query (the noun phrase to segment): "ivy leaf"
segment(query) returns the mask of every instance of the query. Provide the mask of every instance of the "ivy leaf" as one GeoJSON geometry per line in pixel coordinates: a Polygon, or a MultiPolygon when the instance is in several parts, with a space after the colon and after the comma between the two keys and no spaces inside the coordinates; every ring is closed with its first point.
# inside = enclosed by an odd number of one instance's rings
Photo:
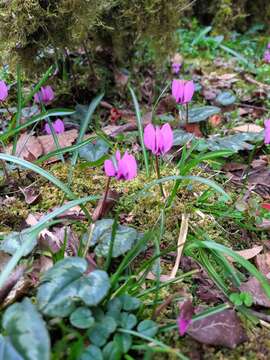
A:
{"type": "Polygon", "coordinates": [[[112,317],[105,315],[100,323],[96,323],[93,327],[89,329],[88,333],[89,339],[94,345],[99,346],[99,347],[104,345],[109,337],[116,329],[117,325],[115,321],[112,317]]]}
{"type": "MultiPolygon", "coordinates": [[[[95,250],[96,255],[106,257],[109,252],[112,235],[112,231],[113,219],[103,219],[96,222],[95,225],[91,240],[91,246],[96,245],[95,250]]],[[[137,241],[139,236],[138,232],[134,229],[128,226],[118,225],[115,236],[112,257],[117,257],[129,251],[137,241]]]]}
{"type": "Polygon", "coordinates": [[[53,317],[55,316],[64,317],[70,315],[75,309],[76,303],[80,300],[89,306],[95,306],[105,297],[108,292],[110,285],[108,276],[106,272],[100,270],[96,270],[87,275],[83,275],[87,268],[87,264],[86,260],[78,257],[74,257],[70,258],[66,258],[58,262],[51,268],[47,271],[41,279],[42,283],[38,290],[37,297],[38,308],[46,315],[53,317]]]}
{"type": "Polygon", "coordinates": [[[99,347],[98,347],[94,345],[91,345],[87,347],[83,353],[80,358],[80,360],[102,360],[104,359],[102,353],[102,352],[99,347]]]}
{"type": "Polygon", "coordinates": [[[93,317],[92,318],[92,314],[91,310],[85,307],[79,307],[72,313],[71,314],[69,320],[70,318],[70,323],[75,327],[81,329],[85,329],[89,328],[93,325],[95,321],[93,317]]]}
{"type": "Polygon", "coordinates": [[[16,303],[10,306],[5,312],[3,318],[3,327],[7,332],[12,345],[22,357],[25,360],[50,360],[50,341],[48,332],[45,323],[35,307],[27,297],[20,303],[16,303]]]}
{"type": "Polygon", "coordinates": [[[189,123],[196,123],[207,120],[210,116],[217,114],[222,110],[218,107],[214,106],[203,106],[201,107],[193,108],[189,110],[189,123]]]}
{"type": "Polygon", "coordinates": [[[99,138],[100,139],[97,139],[95,143],[91,143],[87,144],[79,149],[79,153],[80,157],[92,163],[96,162],[102,158],[108,153],[109,147],[107,143],[103,139],[99,138]]]}
{"type": "Polygon", "coordinates": [[[14,348],[7,338],[0,335],[0,360],[25,360],[18,353],[14,348]]]}
{"type": "Polygon", "coordinates": [[[150,320],[144,320],[140,322],[137,327],[137,331],[142,334],[146,336],[151,337],[155,336],[158,330],[157,324],[154,321],[150,320]]]}
{"type": "Polygon", "coordinates": [[[236,102],[236,97],[232,92],[228,91],[223,91],[225,92],[221,92],[217,97],[215,101],[216,101],[218,105],[223,106],[227,106],[231,105],[236,102]]]}

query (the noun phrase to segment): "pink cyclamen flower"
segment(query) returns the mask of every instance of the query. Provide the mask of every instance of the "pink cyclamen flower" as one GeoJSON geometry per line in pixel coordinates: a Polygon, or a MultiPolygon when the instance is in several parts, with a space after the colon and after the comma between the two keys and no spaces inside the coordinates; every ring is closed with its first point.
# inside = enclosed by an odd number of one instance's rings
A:
{"type": "MultiPolygon", "coordinates": [[[[54,123],[52,123],[53,128],[55,131],[55,133],[59,134],[64,133],[65,130],[64,123],[61,119],[57,119],[54,123]]],[[[45,126],[45,131],[49,136],[51,133],[51,129],[48,123],[46,123],[45,126]]]]}
{"type": "Polygon", "coordinates": [[[8,88],[6,84],[2,79],[0,82],[0,101],[5,101],[8,96],[8,88]]]}
{"type": "Polygon", "coordinates": [[[51,86],[44,86],[46,87],[41,87],[40,91],[38,92],[34,95],[34,99],[35,103],[40,103],[47,104],[51,102],[54,98],[54,92],[51,86]]]}
{"type": "Polygon", "coordinates": [[[176,62],[173,62],[172,65],[172,70],[173,74],[177,74],[179,73],[181,68],[181,64],[176,62]]]}
{"type": "Polygon", "coordinates": [[[270,49],[270,41],[267,46],[268,49],[270,49]]]}
{"type": "Polygon", "coordinates": [[[133,155],[129,155],[127,151],[125,153],[121,159],[121,154],[119,150],[117,150],[115,156],[116,157],[112,160],[105,160],[104,164],[104,168],[105,172],[108,177],[116,177],[117,180],[130,180],[134,179],[137,175],[137,165],[136,160],[133,155]]]}
{"type": "Polygon", "coordinates": [[[266,63],[270,63],[270,50],[266,50],[264,54],[264,58],[263,58],[266,63]]]}
{"type": "Polygon", "coordinates": [[[144,143],[147,149],[151,150],[154,155],[163,155],[169,151],[172,148],[173,144],[173,132],[170,125],[167,123],[168,124],[164,124],[161,128],[158,126],[154,127],[152,124],[148,124],[145,128],[144,133],[144,143]]]}
{"type": "Polygon", "coordinates": [[[184,104],[185,104],[191,101],[193,95],[195,90],[195,86],[192,80],[190,81],[175,79],[174,79],[172,83],[172,95],[175,99],[177,103],[184,104]]]}
{"type": "Polygon", "coordinates": [[[264,143],[266,144],[270,144],[270,119],[266,119],[268,120],[265,120],[264,124],[265,128],[264,133],[264,143]]]}

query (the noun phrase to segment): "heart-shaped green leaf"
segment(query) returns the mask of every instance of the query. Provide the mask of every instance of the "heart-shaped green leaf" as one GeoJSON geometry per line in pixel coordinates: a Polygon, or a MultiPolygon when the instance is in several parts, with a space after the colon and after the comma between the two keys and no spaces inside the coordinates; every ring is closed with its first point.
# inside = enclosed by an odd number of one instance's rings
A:
{"type": "Polygon", "coordinates": [[[116,329],[117,325],[115,321],[112,317],[108,316],[104,316],[101,322],[100,323],[96,323],[93,327],[89,329],[88,334],[89,338],[91,342],[92,343],[97,346],[103,346],[106,342],[109,337],[116,329]]]}
{"type": "Polygon", "coordinates": [[[123,310],[127,311],[131,311],[135,310],[139,308],[141,304],[141,301],[138,299],[129,295],[125,294],[126,295],[122,295],[118,298],[121,300],[123,308],[123,310]]]}
{"type": "Polygon", "coordinates": [[[95,162],[102,158],[102,157],[108,153],[109,147],[107,143],[102,139],[97,139],[95,143],[90,143],[84,146],[79,149],[79,153],[80,157],[88,161],[89,162],[95,162]]]}
{"type": "Polygon", "coordinates": [[[219,107],[213,106],[203,106],[201,107],[193,108],[189,110],[189,123],[196,123],[207,120],[210,116],[214,115],[220,112],[221,109],[219,107]]]}
{"type": "Polygon", "coordinates": [[[125,329],[130,330],[137,324],[137,317],[133,314],[128,313],[126,312],[122,312],[120,318],[121,319],[120,326],[125,329]]]}
{"type": "Polygon", "coordinates": [[[236,102],[236,97],[233,93],[228,91],[224,91],[219,94],[216,99],[217,104],[221,106],[227,106],[231,105],[236,102]]]}
{"type": "Polygon", "coordinates": [[[56,316],[63,317],[70,315],[75,309],[76,303],[80,300],[89,306],[95,306],[105,297],[109,289],[110,285],[108,276],[106,272],[100,270],[96,270],[87,275],[83,275],[87,268],[87,263],[84,259],[77,257],[66,258],[58,262],[50,269],[46,272],[42,278],[42,283],[38,290],[37,299],[39,309],[45,314],[52,317],[56,316]]]}
{"type": "MultiPolygon", "coordinates": [[[[92,235],[91,242],[91,246],[96,245],[95,249],[95,253],[99,256],[106,257],[109,252],[112,235],[112,231],[113,219],[103,219],[96,222],[94,230],[92,235]]],[[[129,251],[138,239],[139,234],[135,229],[122,225],[118,225],[114,241],[112,257],[117,257],[129,251]]]]}
{"type": "Polygon", "coordinates": [[[94,345],[91,345],[87,347],[83,353],[80,358],[80,360],[102,360],[104,359],[102,353],[102,352],[99,347],[98,347],[94,345]]]}
{"type": "Polygon", "coordinates": [[[93,317],[92,318],[92,314],[91,310],[85,307],[78,307],[70,316],[70,323],[75,327],[81,329],[85,329],[89,328],[93,325],[95,321],[93,317]]]}
{"type": "Polygon", "coordinates": [[[157,324],[154,321],[150,320],[146,320],[142,321],[138,324],[137,329],[138,332],[146,336],[151,337],[155,336],[158,330],[157,324]]]}
{"type": "Polygon", "coordinates": [[[0,336],[0,360],[24,360],[22,356],[17,353],[19,352],[17,352],[9,341],[8,338],[6,338],[1,335],[0,336]]]}
{"type": "Polygon", "coordinates": [[[0,246],[0,250],[12,255],[27,241],[28,245],[24,250],[23,255],[24,256],[25,256],[31,252],[35,246],[37,241],[37,236],[39,231],[34,231],[30,232],[29,229],[26,229],[21,232],[12,232],[4,236],[4,239],[1,241],[0,246]]]}
{"type": "Polygon", "coordinates": [[[10,306],[5,312],[3,318],[3,327],[7,332],[12,345],[24,360],[50,360],[50,341],[48,332],[45,323],[35,307],[27,297],[20,303],[16,303],[10,306]]]}

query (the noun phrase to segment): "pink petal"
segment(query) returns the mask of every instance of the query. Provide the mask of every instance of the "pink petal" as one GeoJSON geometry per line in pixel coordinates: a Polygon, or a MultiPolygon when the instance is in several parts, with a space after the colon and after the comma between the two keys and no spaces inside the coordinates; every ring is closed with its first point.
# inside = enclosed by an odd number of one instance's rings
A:
{"type": "Polygon", "coordinates": [[[177,323],[180,336],[183,336],[186,332],[189,326],[192,321],[192,317],[194,313],[194,308],[191,301],[189,300],[185,300],[180,306],[180,314],[178,318],[177,319],[177,323]]]}
{"type": "Polygon", "coordinates": [[[57,119],[54,123],[53,125],[55,132],[59,134],[64,133],[65,130],[64,123],[61,119],[57,119]]]}
{"type": "Polygon", "coordinates": [[[51,134],[51,130],[49,125],[47,122],[45,125],[45,129],[44,127],[46,133],[49,135],[51,134]]]}
{"type": "Polygon", "coordinates": [[[8,89],[6,84],[2,79],[0,82],[0,101],[5,101],[8,96],[8,89]]]}
{"type": "Polygon", "coordinates": [[[184,86],[185,82],[184,80],[174,79],[172,83],[172,95],[175,99],[177,103],[183,103],[184,97],[184,86]]]}
{"type": "Polygon", "coordinates": [[[167,123],[163,125],[161,129],[161,132],[163,140],[163,154],[167,153],[172,147],[173,143],[173,132],[171,128],[170,124],[167,123]]]}
{"type": "Polygon", "coordinates": [[[183,318],[180,315],[177,320],[178,328],[180,336],[183,336],[186,332],[191,322],[191,320],[187,320],[183,318]]]}
{"type": "Polygon", "coordinates": [[[121,154],[119,150],[117,150],[115,156],[115,157],[118,162],[121,158],[121,154]]]}
{"type": "Polygon", "coordinates": [[[156,142],[155,140],[156,136],[156,132],[154,126],[151,124],[149,124],[145,127],[144,132],[144,143],[147,149],[151,150],[154,154],[155,150],[155,146],[156,142]]]}
{"type": "Polygon", "coordinates": [[[133,155],[130,155],[126,152],[124,155],[123,160],[125,163],[127,170],[127,175],[126,180],[130,180],[134,179],[137,175],[137,164],[136,160],[133,155]]]}
{"type": "Polygon", "coordinates": [[[186,103],[190,102],[194,93],[195,89],[195,87],[193,81],[187,81],[185,85],[184,96],[184,103],[186,103]]]}
{"type": "Polygon", "coordinates": [[[264,143],[266,144],[270,144],[270,119],[266,119],[268,120],[265,120],[264,125],[265,125],[264,136],[264,143]]]}
{"type": "Polygon", "coordinates": [[[116,170],[112,161],[113,160],[105,160],[104,165],[104,170],[106,175],[110,177],[115,176],[116,174],[116,170]]]}

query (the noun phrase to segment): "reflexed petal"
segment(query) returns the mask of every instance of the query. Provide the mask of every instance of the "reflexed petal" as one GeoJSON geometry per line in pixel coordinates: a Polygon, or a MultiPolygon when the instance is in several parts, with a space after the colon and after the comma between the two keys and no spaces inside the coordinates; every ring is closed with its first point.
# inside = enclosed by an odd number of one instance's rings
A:
{"type": "Polygon", "coordinates": [[[8,90],[7,86],[5,82],[1,80],[0,83],[0,101],[5,101],[8,96],[8,90]]]}
{"type": "Polygon", "coordinates": [[[145,127],[144,132],[144,143],[147,149],[151,150],[154,154],[155,149],[156,139],[156,132],[154,126],[151,124],[149,124],[145,127]]]}
{"type": "Polygon", "coordinates": [[[104,165],[104,170],[106,175],[110,177],[115,176],[116,174],[116,170],[112,161],[113,160],[105,160],[104,165]]]}
{"type": "Polygon", "coordinates": [[[126,180],[131,180],[137,176],[137,164],[136,160],[133,155],[130,155],[126,152],[123,158],[123,160],[127,169],[127,176],[126,180]]]}
{"type": "Polygon", "coordinates": [[[183,103],[184,99],[184,86],[185,82],[184,80],[174,79],[172,83],[172,95],[175,99],[177,103],[183,103]]]}
{"type": "Polygon", "coordinates": [[[121,154],[119,150],[117,150],[115,156],[116,160],[119,161],[120,161],[121,157],[121,154]]]}
{"type": "Polygon", "coordinates": [[[184,96],[184,103],[186,103],[190,102],[194,93],[195,89],[195,87],[193,81],[187,81],[185,85],[184,96]]]}
{"type": "Polygon", "coordinates": [[[167,123],[162,126],[161,131],[163,142],[163,154],[167,153],[172,147],[173,143],[173,132],[171,128],[170,124],[167,123]]]}
{"type": "Polygon", "coordinates": [[[49,125],[50,124],[46,123],[44,128],[46,133],[49,135],[51,134],[51,130],[49,125]]]}
{"type": "Polygon", "coordinates": [[[264,125],[265,125],[264,136],[264,143],[266,144],[270,144],[270,119],[266,119],[268,120],[265,120],[264,125]]]}
{"type": "Polygon", "coordinates": [[[54,123],[53,125],[55,132],[59,134],[64,133],[65,130],[64,123],[61,119],[57,119],[54,123]]]}

